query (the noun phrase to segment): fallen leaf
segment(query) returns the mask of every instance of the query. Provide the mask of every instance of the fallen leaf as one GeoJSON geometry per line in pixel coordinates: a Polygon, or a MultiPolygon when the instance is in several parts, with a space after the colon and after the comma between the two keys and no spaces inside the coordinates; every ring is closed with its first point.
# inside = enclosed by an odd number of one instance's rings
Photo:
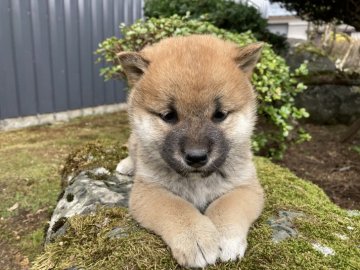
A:
{"type": "Polygon", "coordinates": [[[14,205],[7,209],[7,211],[11,212],[15,210],[19,207],[19,203],[15,203],[14,205]]]}
{"type": "Polygon", "coordinates": [[[25,256],[20,262],[21,269],[24,270],[28,270],[30,265],[30,263],[28,257],[25,256]]]}

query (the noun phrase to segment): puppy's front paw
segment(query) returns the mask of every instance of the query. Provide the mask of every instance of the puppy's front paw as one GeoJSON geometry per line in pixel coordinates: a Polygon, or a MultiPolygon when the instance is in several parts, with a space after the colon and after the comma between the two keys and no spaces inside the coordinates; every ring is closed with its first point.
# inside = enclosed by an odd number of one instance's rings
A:
{"type": "Polygon", "coordinates": [[[240,235],[234,236],[235,235],[230,236],[223,233],[220,237],[220,260],[224,262],[227,261],[233,261],[237,259],[239,259],[243,257],[247,247],[247,244],[246,237],[241,237],[240,235]]]}
{"type": "Polygon", "coordinates": [[[132,160],[129,155],[128,157],[127,157],[119,162],[116,168],[116,172],[117,172],[123,175],[133,176],[134,174],[134,165],[132,160]]]}
{"type": "Polygon", "coordinates": [[[217,230],[210,220],[204,219],[203,222],[196,224],[193,228],[189,228],[189,230],[175,237],[170,246],[174,257],[180,265],[187,267],[202,268],[210,264],[214,264],[219,256],[220,252],[219,243],[219,234],[217,230]]]}

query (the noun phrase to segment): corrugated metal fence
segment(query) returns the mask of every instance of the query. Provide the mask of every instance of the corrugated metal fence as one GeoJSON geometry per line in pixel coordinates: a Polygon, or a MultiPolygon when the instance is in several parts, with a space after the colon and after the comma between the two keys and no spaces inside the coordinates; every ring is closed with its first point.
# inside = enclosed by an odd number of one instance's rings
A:
{"type": "Polygon", "coordinates": [[[125,101],[124,82],[104,82],[99,75],[100,64],[94,64],[96,57],[93,53],[101,41],[110,36],[120,36],[118,27],[121,22],[129,24],[142,16],[142,0],[0,0],[0,119],[64,111],[125,101]]]}

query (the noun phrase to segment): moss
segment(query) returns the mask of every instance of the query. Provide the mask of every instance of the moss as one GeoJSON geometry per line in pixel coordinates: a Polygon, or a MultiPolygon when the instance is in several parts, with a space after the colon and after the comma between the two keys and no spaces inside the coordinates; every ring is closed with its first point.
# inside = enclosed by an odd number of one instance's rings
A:
{"type": "Polygon", "coordinates": [[[327,55],[326,51],[322,49],[317,47],[313,44],[309,42],[308,42],[300,44],[296,48],[296,52],[307,52],[313,54],[315,56],[327,56],[327,55]]]}
{"type": "MultiPolygon", "coordinates": [[[[286,169],[280,167],[263,158],[256,158],[259,177],[265,189],[267,198],[265,209],[261,217],[253,226],[249,235],[249,245],[245,257],[240,261],[217,264],[208,268],[216,270],[229,269],[311,269],[360,269],[360,251],[358,245],[360,241],[360,217],[350,217],[347,212],[333,204],[320,188],[295,176],[286,169]],[[268,222],[269,218],[277,214],[281,210],[287,210],[301,212],[305,215],[295,218],[295,227],[300,234],[296,237],[287,239],[279,243],[271,242],[272,232],[268,222]],[[325,256],[311,247],[315,242],[332,248],[335,252],[335,256],[325,256]],[[347,240],[342,240],[338,235],[348,236],[347,240]]],[[[172,258],[168,248],[158,236],[148,232],[136,224],[123,208],[101,208],[94,215],[76,216],[68,220],[69,229],[67,234],[45,248],[45,252],[36,259],[32,269],[38,270],[47,269],[64,269],[75,266],[82,269],[181,269],[172,258]],[[114,238],[109,238],[108,233],[119,227],[123,228],[124,237],[114,238]]]]}
{"type": "MultiPolygon", "coordinates": [[[[75,176],[82,171],[94,169],[98,167],[103,167],[110,171],[115,170],[117,163],[123,158],[127,156],[127,149],[124,145],[119,143],[114,145],[103,141],[98,141],[96,142],[92,142],[85,145],[72,152],[67,158],[64,166],[61,172],[62,183],[62,187],[66,187],[68,184],[68,177],[75,176]]],[[[106,175],[97,175],[94,179],[100,180],[107,179],[106,175]]],[[[87,173],[94,177],[94,174],[90,172],[87,173]]]]}

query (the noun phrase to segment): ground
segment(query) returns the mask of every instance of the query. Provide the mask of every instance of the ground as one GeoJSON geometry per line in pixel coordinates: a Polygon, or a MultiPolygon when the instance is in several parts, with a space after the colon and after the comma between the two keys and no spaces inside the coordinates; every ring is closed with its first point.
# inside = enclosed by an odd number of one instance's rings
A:
{"type": "Polygon", "coordinates": [[[87,142],[97,140],[103,140],[111,142],[125,142],[129,134],[128,124],[126,114],[122,112],[109,115],[95,116],[79,118],[69,122],[14,131],[0,133],[0,181],[0,269],[7,270],[28,269],[29,264],[40,251],[43,238],[43,229],[47,222],[60,192],[60,171],[65,159],[71,150],[87,142]]]}
{"type": "MultiPolygon", "coordinates": [[[[126,115],[125,113],[115,113],[109,115],[95,116],[76,119],[67,123],[60,123],[52,125],[0,133],[0,156],[5,158],[0,159],[0,261],[1,269],[7,270],[28,269],[35,256],[40,252],[43,235],[43,229],[56,202],[56,198],[60,192],[60,179],[59,172],[66,157],[71,150],[90,141],[99,140],[109,141],[110,143],[125,142],[129,132],[126,115]]],[[[342,126],[319,127],[309,125],[309,130],[313,136],[313,141],[290,148],[282,164],[287,166],[301,177],[314,181],[325,189],[334,201],[346,207],[359,209],[359,194],[355,191],[359,190],[359,175],[360,153],[355,150],[360,146],[359,137],[352,143],[343,145],[338,143],[338,138],[346,128],[342,126]]]]}
{"type": "MultiPolygon", "coordinates": [[[[360,240],[360,216],[356,216],[356,212],[351,214],[333,204],[320,188],[307,181],[298,178],[286,169],[278,166],[264,158],[256,157],[255,161],[259,179],[265,191],[266,201],[263,213],[250,230],[248,240],[249,244],[244,259],[233,262],[219,263],[206,269],[213,270],[239,269],[258,270],[265,270],[306,269],[310,270],[327,269],[359,269],[360,265],[358,244],[360,240]],[[291,232],[292,237],[279,242],[273,241],[273,230],[287,234],[291,232]],[[290,216],[294,216],[290,220],[284,221],[290,216]]],[[[43,253],[35,259],[32,270],[59,269],[85,269],[89,270],[104,269],[110,270],[117,269],[150,269],[179,270],[184,268],[180,267],[172,257],[168,248],[158,236],[140,227],[127,213],[127,209],[119,207],[99,208],[93,215],[81,215],[70,218],[67,222],[67,233],[48,245],[43,253]]],[[[93,155],[89,144],[78,159],[88,160],[89,156],[93,155]]],[[[86,165],[94,168],[98,167],[98,161],[93,164],[86,165]]],[[[104,151],[105,161],[111,153],[104,151]]],[[[277,233],[277,239],[281,238],[277,233]]]]}
{"type": "Polygon", "coordinates": [[[311,124],[305,124],[304,127],[312,136],[312,140],[301,144],[295,144],[290,147],[286,153],[283,160],[278,163],[288,168],[301,178],[309,180],[321,187],[334,202],[342,207],[350,209],[360,209],[360,131],[354,139],[346,143],[341,143],[341,138],[348,128],[348,126],[343,125],[323,126],[311,124]]]}

